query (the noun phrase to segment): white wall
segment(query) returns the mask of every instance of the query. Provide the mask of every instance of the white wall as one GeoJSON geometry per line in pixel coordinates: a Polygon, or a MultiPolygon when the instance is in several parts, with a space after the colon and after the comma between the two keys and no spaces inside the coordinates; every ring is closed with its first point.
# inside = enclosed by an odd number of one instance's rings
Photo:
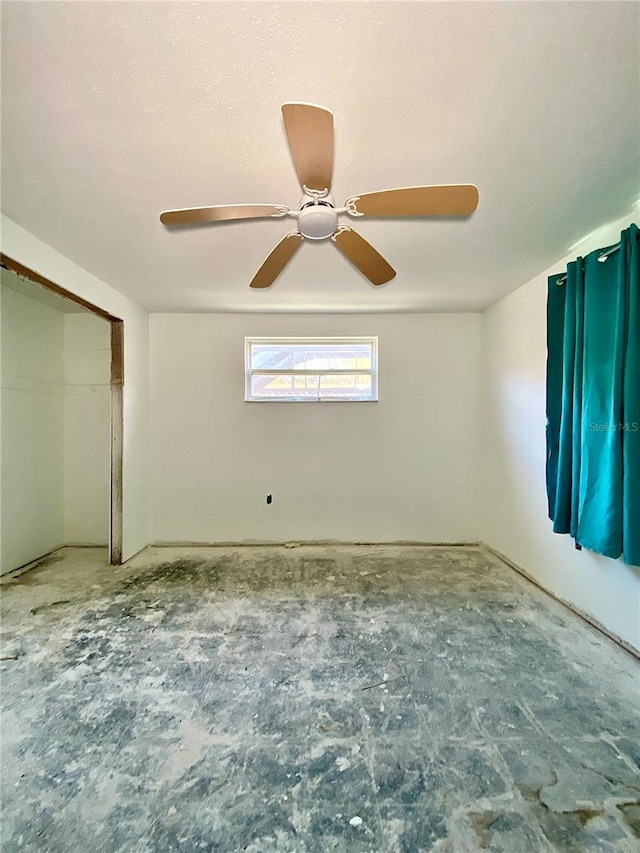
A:
{"type": "Polygon", "coordinates": [[[151,539],[158,541],[270,541],[332,539],[351,541],[469,541],[478,539],[476,475],[480,333],[480,315],[160,315],[151,315],[151,539]],[[379,335],[379,399],[378,403],[244,403],[244,336],[341,335],[379,335]],[[266,505],[266,494],[273,493],[273,504],[266,505]]]}
{"type": "Polygon", "coordinates": [[[627,217],[594,233],[551,268],[488,309],[483,316],[483,482],[485,494],[483,527],[485,541],[524,569],[545,587],[595,619],[630,644],[640,649],[640,570],[586,551],[576,551],[570,537],[554,534],[547,513],[545,478],[546,332],[546,308],[547,276],[564,268],[567,262],[598,248],[616,242],[621,230],[640,215],[639,208],[627,217]]]}
{"type": "Polygon", "coordinates": [[[124,417],[123,461],[123,558],[127,559],[148,543],[148,440],[149,436],[148,379],[149,366],[148,315],[145,310],[41,241],[2,214],[1,223],[2,251],[10,257],[124,321],[125,384],[123,397],[124,417]]]}
{"type": "Polygon", "coordinates": [[[110,322],[94,315],[83,312],[65,315],[64,328],[64,371],[65,393],[64,457],[64,544],[79,545],[108,545],[110,516],[110,418],[111,398],[110,375],[110,322]]]}
{"type": "Polygon", "coordinates": [[[64,380],[63,366],[64,315],[54,309],[4,286],[1,299],[2,335],[1,393],[2,422],[1,439],[1,548],[0,573],[11,571],[64,544],[63,498],[64,380]]]}

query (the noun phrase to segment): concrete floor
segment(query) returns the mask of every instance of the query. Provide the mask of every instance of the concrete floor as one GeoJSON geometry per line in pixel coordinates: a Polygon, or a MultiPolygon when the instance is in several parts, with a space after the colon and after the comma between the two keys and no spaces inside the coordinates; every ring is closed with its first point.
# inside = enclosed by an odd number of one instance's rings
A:
{"type": "Polygon", "coordinates": [[[628,655],[480,548],[352,547],[149,549],[118,570],[108,566],[101,550],[66,549],[45,560],[39,568],[3,583],[2,850],[77,853],[204,851],[268,853],[347,851],[464,853],[468,851],[640,851],[640,769],[639,664],[628,655]]]}

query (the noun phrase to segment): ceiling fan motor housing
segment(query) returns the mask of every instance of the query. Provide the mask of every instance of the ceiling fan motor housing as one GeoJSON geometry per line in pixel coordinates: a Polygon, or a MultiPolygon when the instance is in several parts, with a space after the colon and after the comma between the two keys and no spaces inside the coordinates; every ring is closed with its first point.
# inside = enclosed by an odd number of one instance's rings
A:
{"type": "Polygon", "coordinates": [[[301,208],[298,214],[298,229],[303,236],[312,240],[321,240],[332,236],[336,231],[338,224],[338,215],[333,204],[333,198],[327,194],[322,198],[315,197],[311,199],[304,197],[301,204],[301,208]]]}

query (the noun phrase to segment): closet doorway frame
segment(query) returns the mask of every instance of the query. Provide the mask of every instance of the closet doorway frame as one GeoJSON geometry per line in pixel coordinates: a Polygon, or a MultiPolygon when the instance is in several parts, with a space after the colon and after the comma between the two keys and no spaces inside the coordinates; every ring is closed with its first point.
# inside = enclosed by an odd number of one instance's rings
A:
{"type": "Polygon", "coordinates": [[[110,418],[110,514],[109,537],[109,564],[122,565],[123,519],[123,431],[124,343],[124,321],[119,318],[30,269],[4,253],[0,253],[0,266],[5,269],[41,287],[81,306],[91,313],[110,322],[110,383],[111,395],[110,418]]]}

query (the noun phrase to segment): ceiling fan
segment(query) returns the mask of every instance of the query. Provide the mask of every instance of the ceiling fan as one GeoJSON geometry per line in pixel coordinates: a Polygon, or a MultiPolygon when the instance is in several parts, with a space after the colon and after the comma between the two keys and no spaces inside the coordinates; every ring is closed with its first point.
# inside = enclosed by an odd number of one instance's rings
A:
{"type": "Polygon", "coordinates": [[[349,260],[376,286],[392,280],[396,273],[386,260],[361,236],[349,226],[338,224],[338,216],[343,213],[353,217],[436,217],[467,216],[476,209],[479,198],[478,189],[472,184],[411,187],[378,191],[350,197],[343,207],[336,207],[330,193],[333,169],[334,137],[332,112],[322,107],[305,103],[285,103],[282,108],[285,129],[293,162],[303,193],[299,209],[294,211],[283,205],[265,204],[234,204],[163,211],[159,219],[167,226],[249,219],[291,217],[297,219],[297,227],[285,235],[268,256],[250,283],[251,288],[265,288],[270,286],[302,244],[304,239],[315,240],[331,239],[349,260]]]}

